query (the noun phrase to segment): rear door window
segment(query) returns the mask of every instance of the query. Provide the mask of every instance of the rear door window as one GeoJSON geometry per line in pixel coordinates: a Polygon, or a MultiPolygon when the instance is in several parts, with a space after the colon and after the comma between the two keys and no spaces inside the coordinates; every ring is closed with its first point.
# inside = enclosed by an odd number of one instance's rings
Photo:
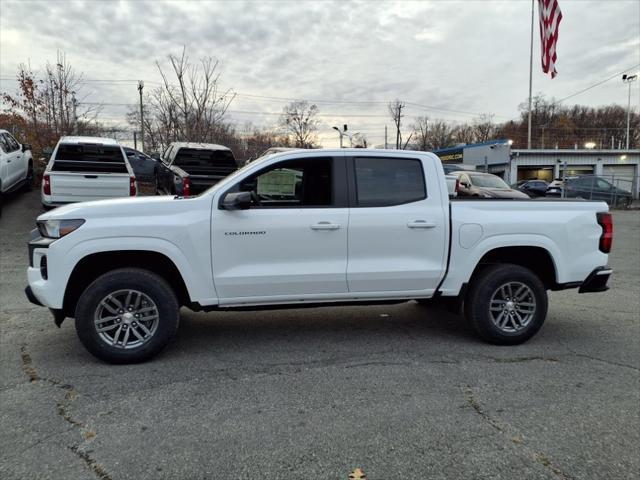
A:
{"type": "Polygon", "coordinates": [[[426,189],[424,175],[421,161],[417,159],[369,157],[354,158],[355,166],[357,205],[361,207],[377,207],[398,205],[418,201],[426,198],[426,189]]]}
{"type": "Polygon", "coordinates": [[[120,146],[109,145],[87,144],[60,144],[56,152],[52,169],[54,171],[81,172],[124,173],[128,173],[123,154],[120,146]]]}
{"type": "Polygon", "coordinates": [[[228,150],[211,150],[203,149],[181,148],[177,153],[173,164],[179,167],[196,167],[219,166],[223,166],[236,167],[236,163],[232,152],[228,150]]]}

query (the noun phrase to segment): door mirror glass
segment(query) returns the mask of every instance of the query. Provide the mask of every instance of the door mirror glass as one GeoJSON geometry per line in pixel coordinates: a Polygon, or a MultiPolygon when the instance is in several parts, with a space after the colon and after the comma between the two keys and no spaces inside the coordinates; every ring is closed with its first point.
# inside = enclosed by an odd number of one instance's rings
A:
{"type": "Polygon", "coordinates": [[[160,156],[159,152],[154,152],[150,155],[152,159],[156,160],[160,160],[160,156]]]}
{"type": "Polygon", "coordinates": [[[252,199],[251,196],[251,192],[232,192],[226,194],[223,199],[221,203],[221,207],[226,210],[245,210],[250,208],[252,199]]]}
{"type": "Polygon", "coordinates": [[[22,144],[22,151],[25,152],[29,150],[31,150],[31,145],[27,144],[22,144]]]}

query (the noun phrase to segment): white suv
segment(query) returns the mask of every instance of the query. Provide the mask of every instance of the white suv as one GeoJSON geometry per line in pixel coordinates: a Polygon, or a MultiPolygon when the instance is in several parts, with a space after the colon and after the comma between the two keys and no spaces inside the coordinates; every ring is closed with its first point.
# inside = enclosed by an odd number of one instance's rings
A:
{"type": "Polygon", "coordinates": [[[8,131],[0,129],[0,215],[2,210],[2,199],[3,195],[22,188],[29,190],[33,182],[33,160],[30,146],[26,144],[20,144],[8,131]]]}

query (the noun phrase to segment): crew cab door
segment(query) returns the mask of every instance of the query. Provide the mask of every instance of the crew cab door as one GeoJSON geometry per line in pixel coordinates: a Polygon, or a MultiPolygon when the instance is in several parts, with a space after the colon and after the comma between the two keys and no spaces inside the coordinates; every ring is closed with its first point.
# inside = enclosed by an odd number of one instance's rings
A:
{"type": "Polygon", "coordinates": [[[3,172],[6,176],[5,183],[2,187],[5,190],[14,185],[24,178],[26,175],[27,169],[23,157],[23,153],[18,142],[8,133],[0,133],[0,140],[4,152],[3,159],[3,172]]]}
{"type": "Polygon", "coordinates": [[[324,294],[346,293],[347,237],[349,213],[346,196],[346,170],[343,157],[301,157],[277,161],[242,179],[219,195],[212,209],[212,249],[214,281],[221,304],[281,301],[307,299],[324,294]],[[241,210],[227,210],[221,206],[226,194],[250,191],[253,199],[249,207],[241,210]]]}
{"type": "Polygon", "coordinates": [[[433,162],[423,162],[420,158],[401,155],[396,157],[363,155],[348,160],[352,195],[349,230],[347,279],[350,292],[380,292],[418,291],[427,296],[433,293],[444,273],[448,238],[444,202],[446,198],[440,190],[439,181],[441,174],[437,172],[433,162]]]}

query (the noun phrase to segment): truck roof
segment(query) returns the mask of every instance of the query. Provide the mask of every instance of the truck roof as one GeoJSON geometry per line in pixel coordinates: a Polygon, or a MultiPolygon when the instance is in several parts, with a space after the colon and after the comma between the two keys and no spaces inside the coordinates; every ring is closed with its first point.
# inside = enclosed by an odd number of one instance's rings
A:
{"type": "Polygon", "coordinates": [[[104,145],[119,146],[118,141],[112,138],[101,137],[79,136],[64,136],[60,138],[59,143],[72,144],[78,144],[87,143],[104,145]]]}
{"type": "Polygon", "coordinates": [[[231,149],[223,145],[206,143],[190,142],[172,142],[172,145],[179,148],[203,149],[216,150],[229,150],[231,149]]]}

